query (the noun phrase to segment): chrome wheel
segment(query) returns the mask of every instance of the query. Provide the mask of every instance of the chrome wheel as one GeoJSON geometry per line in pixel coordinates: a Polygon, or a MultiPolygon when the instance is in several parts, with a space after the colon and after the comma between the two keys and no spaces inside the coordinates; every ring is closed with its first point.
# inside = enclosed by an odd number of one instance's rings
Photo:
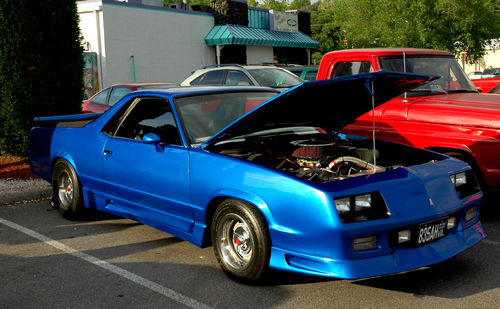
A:
{"type": "Polygon", "coordinates": [[[62,216],[68,219],[75,219],[82,214],[84,208],[80,183],[77,175],[72,165],[66,161],[61,159],[55,163],[53,170],[53,174],[52,178],[53,182],[53,198],[54,204],[58,209],[62,216]]]}
{"type": "Polygon", "coordinates": [[[228,198],[221,203],[217,208],[212,219],[211,230],[211,235],[214,252],[219,263],[228,276],[239,281],[246,282],[254,282],[263,278],[269,264],[271,243],[269,235],[267,222],[259,210],[251,204],[236,199],[228,198]]]}
{"type": "Polygon", "coordinates": [[[58,184],[58,197],[60,202],[63,207],[68,207],[72,204],[74,192],[73,191],[73,185],[72,181],[70,177],[67,173],[64,172],[59,175],[58,184]]]}
{"type": "Polygon", "coordinates": [[[252,259],[254,243],[252,236],[247,224],[243,218],[233,213],[234,214],[227,214],[220,220],[221,227],[217,232],[217,237],[221,251],[222,259],[228,264],[235,269],[243,269],[247,267],[252,259]]]}

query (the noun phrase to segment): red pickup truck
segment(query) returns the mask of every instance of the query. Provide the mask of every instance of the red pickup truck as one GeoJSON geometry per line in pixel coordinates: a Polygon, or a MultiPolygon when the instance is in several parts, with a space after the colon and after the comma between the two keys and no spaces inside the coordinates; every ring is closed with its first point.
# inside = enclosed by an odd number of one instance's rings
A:
{"type": "Polygon", "coordinates": [[[481,79],[471,79],[472,83],[474,84],[477,89],[485,93],[500,93],[500,78],[485,78],[481,79]]]}
{"type": "MultiPolygon", "coordinates": [[[[437,75],[442,77],[389,101],[376,108],[373,115],[371,111],[359,118],[352,124],[344,129],[344,133],[366,136],[372,136],[373,118],[375,122],[375,132],[378,138],[444,153],[453,156],[469,163],[482,183],[488,188],[500,189],[500,95],[479,93],[460,67],[453,54],[443,51],[401,48],[377,48],[373,49],[358,49],[334,51],[324,55],[320,64],[317,77],[318,80],[381,70],[437,75]]],[[[339,108],[350,102],[338,102],[339,108]]]]}

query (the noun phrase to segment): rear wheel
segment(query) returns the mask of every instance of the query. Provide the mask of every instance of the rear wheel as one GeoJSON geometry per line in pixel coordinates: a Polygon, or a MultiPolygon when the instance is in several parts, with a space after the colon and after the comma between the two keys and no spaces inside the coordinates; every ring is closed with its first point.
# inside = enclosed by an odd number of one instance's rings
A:
{"type": "Polygon", "coordinates": [[[68,219],[75,219],[80,216],[83,210],[83,204],[81,190],[81,186],[75,171],[71,165],[66,161],[60,160],[55,163],[52,180],[53,186],[53,200],[55,205],[58,209],[62,216],[68,219]]]}
{"type": "Polygon", "coordinates": [[[236,280],[254,282],[262,278],[268,267],[270,255],[270,240],[268,230],[267,222],[259,211],[252,206],[241,201],[233,199],[227,199],[219,205],[213,218],[212,225],[212,240],[215,254],[218,261],[222,268],[228,275],[236,280]]]}

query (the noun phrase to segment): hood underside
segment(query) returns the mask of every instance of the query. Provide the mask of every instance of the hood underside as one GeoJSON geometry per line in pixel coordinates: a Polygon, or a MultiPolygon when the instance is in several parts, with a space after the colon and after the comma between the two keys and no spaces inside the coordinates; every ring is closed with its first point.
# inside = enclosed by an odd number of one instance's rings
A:
{"type": "Polygon", "coordinates": [[[349,76],[334,79],[308,82],[304,83],[278,95],[236,120],[204,143],[203,148],[221,141],[235,137],[245,135],[260,130],[302,126],[319,127],[331,132],[339,132],[342,128],[351,123],[360,116],[393,98],[409,90],[422,85],[439,77],[432,76],[382,71],[349,76]]]}

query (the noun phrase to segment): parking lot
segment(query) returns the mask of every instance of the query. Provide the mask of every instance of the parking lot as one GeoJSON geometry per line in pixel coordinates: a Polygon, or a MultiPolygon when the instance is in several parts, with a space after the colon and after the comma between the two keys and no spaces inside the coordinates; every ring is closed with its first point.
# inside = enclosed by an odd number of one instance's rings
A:
{"type": "Polygon", "coordinates": [[[500,255],[500,211],[496,209],[498,196],[493,195],[482,213],[483,223],[489,235],[488,239],[466,252],[438,265],[402,274],[354,281],[331,279],[276,272],[261,286],[250,286],[237,283],[226,277],[217,264],[211,248],[201,249],[177,238],[133,221],[98,213],[89,213],[83,221],[67,221],[60,216],[57,210],[50,207],[47,199],[23,203],[12,203],[0,207],[0,258],[2,285],[0,296],[0,308],[94,308],[127,307],[155,308],[162,306],[170,308],[312,308],[406,307],[411,308],[433,307],[446,308],[459,307],[482,308],[496,308],[500,300],[500,264],[496,261],[500,255]]]}

